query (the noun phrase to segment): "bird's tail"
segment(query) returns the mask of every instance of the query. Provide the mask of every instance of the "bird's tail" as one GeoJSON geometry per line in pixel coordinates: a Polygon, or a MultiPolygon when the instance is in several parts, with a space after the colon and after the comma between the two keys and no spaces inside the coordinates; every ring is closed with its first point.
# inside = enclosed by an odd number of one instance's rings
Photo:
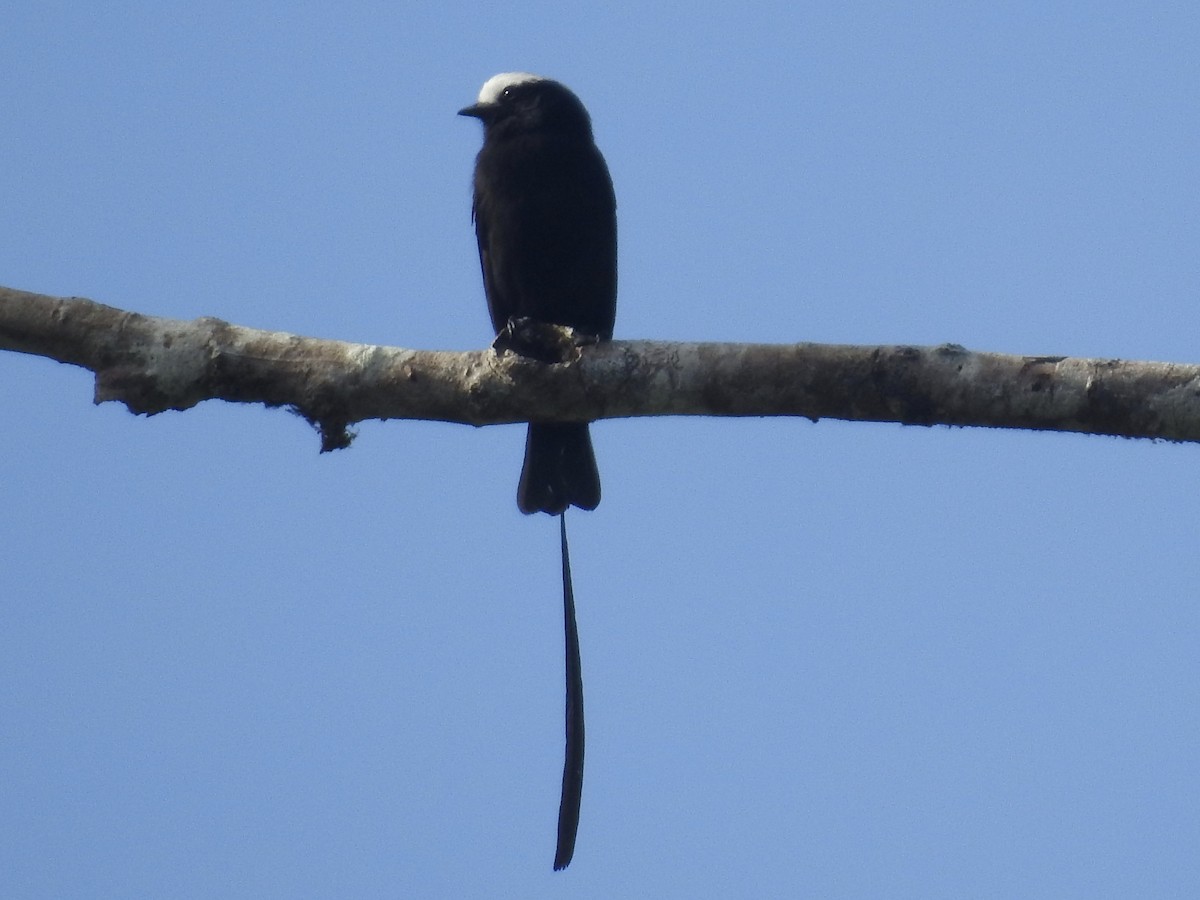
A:
{"type": "Polygon", "coordinates": [[[556,872],[567,867],[572,859],[579,824],[585,750],[585,735],[581,659],[564,512],[560,517],[564,611],[566,694],[565,711],[565,751],[558,825],[558,837],[553,868],[556,872]]]}
{"type": "Polygon", "coordinates": [[[557,516],[572,504],[586,510],[595,509],[600,501],[600,481],[587,423],[531,423],[528,428],[524,462],[517,493],[518,507],[525,515],[540,511],[557,516]]]}

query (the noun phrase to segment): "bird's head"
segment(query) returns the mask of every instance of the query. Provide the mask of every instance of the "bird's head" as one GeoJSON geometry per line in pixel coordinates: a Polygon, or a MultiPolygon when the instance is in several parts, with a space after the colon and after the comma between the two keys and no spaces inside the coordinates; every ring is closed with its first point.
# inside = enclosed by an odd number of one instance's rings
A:
{"type": "Polygon", "coordinates": [[[512,72],[498,74],[487,80],[481,88],[476,103],[459,111],[459,115],[477,118],[483,122],[487,133],[517,134],[534,131],[561,131],[591,136],[590,119],[586,110],[575,94],[559,82],[529,73],[512,72]]]}

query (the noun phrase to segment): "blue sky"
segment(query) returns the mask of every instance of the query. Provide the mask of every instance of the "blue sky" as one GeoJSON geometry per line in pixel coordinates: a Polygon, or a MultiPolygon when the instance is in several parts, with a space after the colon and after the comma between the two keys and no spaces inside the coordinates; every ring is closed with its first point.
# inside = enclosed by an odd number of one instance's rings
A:
{"type": "MultiPolygon", "coordinates": [[[[570,517],[589,724],[582,827],[572,868],[551,873],[562,750],[562,666],[556,525],[515,510],[522,429],[367,422],[350,450],[321,456],[309,426],[283,411],[212,403],[147,419],[92,402],[89,374],[37,358],[0,353],[0,414],[5,426],[0,639],[0,894],[6,897],[691,896],[952,897],[1195,896],[1200,890],[1199,448],[1081,436],[788,420],[654,419],[604,422],[592,429],[606,493],[597,512],[570,517]]],[[[963,344],[975,350],[1198,361],[1200,12],[1190,4],[639,4],[357,4],[16,4],[5,11],[1,53],[0,284],[184,319],[208,314],[249,326],[408,347],[473,350],[491,340],[469,218],[469,177],[480,129],[454,115],[496,71],[526,69],[562,79],[586,101],[617,186],[621,247],[617,338],[963,344]]]]}

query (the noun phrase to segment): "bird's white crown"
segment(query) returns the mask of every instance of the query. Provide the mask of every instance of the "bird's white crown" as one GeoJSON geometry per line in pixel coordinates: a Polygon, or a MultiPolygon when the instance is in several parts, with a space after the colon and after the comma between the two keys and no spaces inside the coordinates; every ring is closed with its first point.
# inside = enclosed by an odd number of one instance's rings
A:
{"type": "Polygon", "coordinates": [[[495,75],[486,81],[481,88],[477,101],[480,104],[494,104],[498,101],[502,93],[506,88],[525,83],[547,80],[541,76],[524,72],[509,72],[495,75]]]}

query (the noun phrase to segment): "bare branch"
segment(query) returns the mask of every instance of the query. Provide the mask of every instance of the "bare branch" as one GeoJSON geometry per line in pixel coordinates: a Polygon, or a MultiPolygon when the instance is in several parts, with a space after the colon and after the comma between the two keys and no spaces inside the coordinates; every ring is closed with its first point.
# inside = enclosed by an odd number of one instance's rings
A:
{"type": "Polygon", "coordinates": [[[117,399],[137,414],[186,409],[205,399],[292,407],[321,428],[324,450],[347,445],[347,426],[366,419],[427,419],[478,425],[525,421],[587,421],[607,418],[663,415],[780,416],[1053,430],[1200,442],[1200,366],[971,352],[961,347],[853,346],[811,344],[767,345],[617,341],[583,349],[573,362],[547,365],[508,353],[421,351],[310,338],[240,327],[210,317],[187,321],[144,316],[78,298],[59,298],[0,288],[0,348],[44,356],[92,370],[96,375],[95,403],[117,399]]]}

